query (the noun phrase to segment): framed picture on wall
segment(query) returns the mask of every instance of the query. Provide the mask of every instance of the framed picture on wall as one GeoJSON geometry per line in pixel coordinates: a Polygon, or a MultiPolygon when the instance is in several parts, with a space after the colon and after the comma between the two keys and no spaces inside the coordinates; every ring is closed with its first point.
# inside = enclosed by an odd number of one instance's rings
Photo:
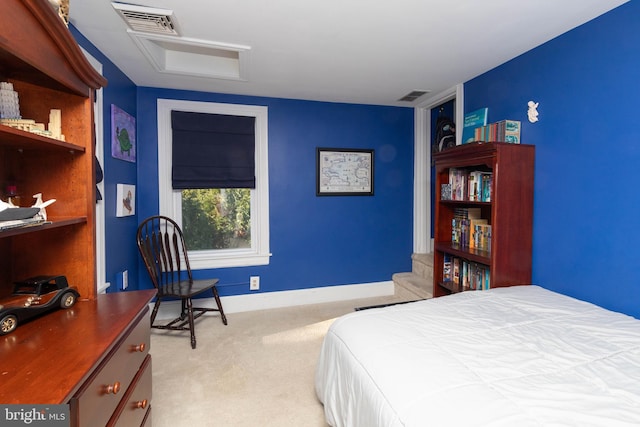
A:
{"type": "Polygon", "coordinates": [[[116,212],[116,216],[119,217],[130,216],[135,214],[135,196],[136,190],[135,185],[125,184],[117,184],[117,193],[116,212]]]}
{"type": "Polygon", "coordinates": [[[135,163],[136,161],[136,119],[112,103],[111,108],[111,147],[112,157],[122,160],[135,163]]]}
{"type": "Polygon", "coordinates": [[[322,148],[316,148],[316,155],[316,192],[316,196],[359,195],[373,196],[374,192],[374,149],[366,149],[322,148]]]}

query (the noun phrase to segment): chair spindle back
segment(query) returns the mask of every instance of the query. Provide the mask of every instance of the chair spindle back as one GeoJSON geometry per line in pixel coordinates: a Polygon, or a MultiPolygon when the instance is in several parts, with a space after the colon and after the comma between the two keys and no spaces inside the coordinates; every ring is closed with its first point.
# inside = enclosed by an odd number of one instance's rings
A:
{"type": "Polygon", "coordinates": [[[182,231],[176,222],[166,216],[153,216],[142,222],[138,228],[137,235],[137,243],[146,268],[154,285],[158,289],[168,285],[179,283],[181,279],[187,279],[183,276],[186,274],[189,280],[193,280],[190,268],[187,251],[182,231]]]}

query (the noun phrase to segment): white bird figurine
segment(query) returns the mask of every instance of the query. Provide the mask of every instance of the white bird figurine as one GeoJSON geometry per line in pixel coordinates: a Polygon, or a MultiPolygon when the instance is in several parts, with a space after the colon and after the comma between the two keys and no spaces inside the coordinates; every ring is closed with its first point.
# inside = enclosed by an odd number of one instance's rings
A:
{"type": "Polygon", "coordinates": [[[52,199],[48,200],[45,202],[43,202],[42,197],[42,193],[38,193],[32,196],[37,201],[31,206],[36,208],[40,208],[40,214],[45,222],[47,220],[47,216],[45,208],[50,205],[56,201],[56,199],[52,199]]]}
{"type": "Polygon", "coordinates": [[[11,201],[10,197],[9,199],[9,203],[5,202],[0,199],[0,212],[10,208],[15,208],[15,207],[11,201]]]}

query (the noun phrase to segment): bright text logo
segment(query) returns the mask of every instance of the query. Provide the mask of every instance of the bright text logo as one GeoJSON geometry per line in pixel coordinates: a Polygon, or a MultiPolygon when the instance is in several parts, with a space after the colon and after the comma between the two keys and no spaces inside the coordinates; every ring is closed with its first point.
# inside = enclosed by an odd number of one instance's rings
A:
{"type": "Polygon", "coordinates": [[[69,416],[69,409],[68,405],[0,405],[0,424],[3,426],[20,426],[57,427],[67,427],[70,425],[69,416]]]}

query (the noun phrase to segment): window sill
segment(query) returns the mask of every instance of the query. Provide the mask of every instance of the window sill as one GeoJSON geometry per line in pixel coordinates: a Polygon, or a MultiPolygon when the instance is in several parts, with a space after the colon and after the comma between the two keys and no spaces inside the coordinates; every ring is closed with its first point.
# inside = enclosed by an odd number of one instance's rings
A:
{"type": "Polygon", "coordinates": [[[190,252],[189,257],[190,265],[193,270],[197,270],[218,268],[241,267],[263,265],[268,265],[271,254],[262,254],[250,253],[242,254],[234,253],[213,255],[205,253],[190,252]]]}

